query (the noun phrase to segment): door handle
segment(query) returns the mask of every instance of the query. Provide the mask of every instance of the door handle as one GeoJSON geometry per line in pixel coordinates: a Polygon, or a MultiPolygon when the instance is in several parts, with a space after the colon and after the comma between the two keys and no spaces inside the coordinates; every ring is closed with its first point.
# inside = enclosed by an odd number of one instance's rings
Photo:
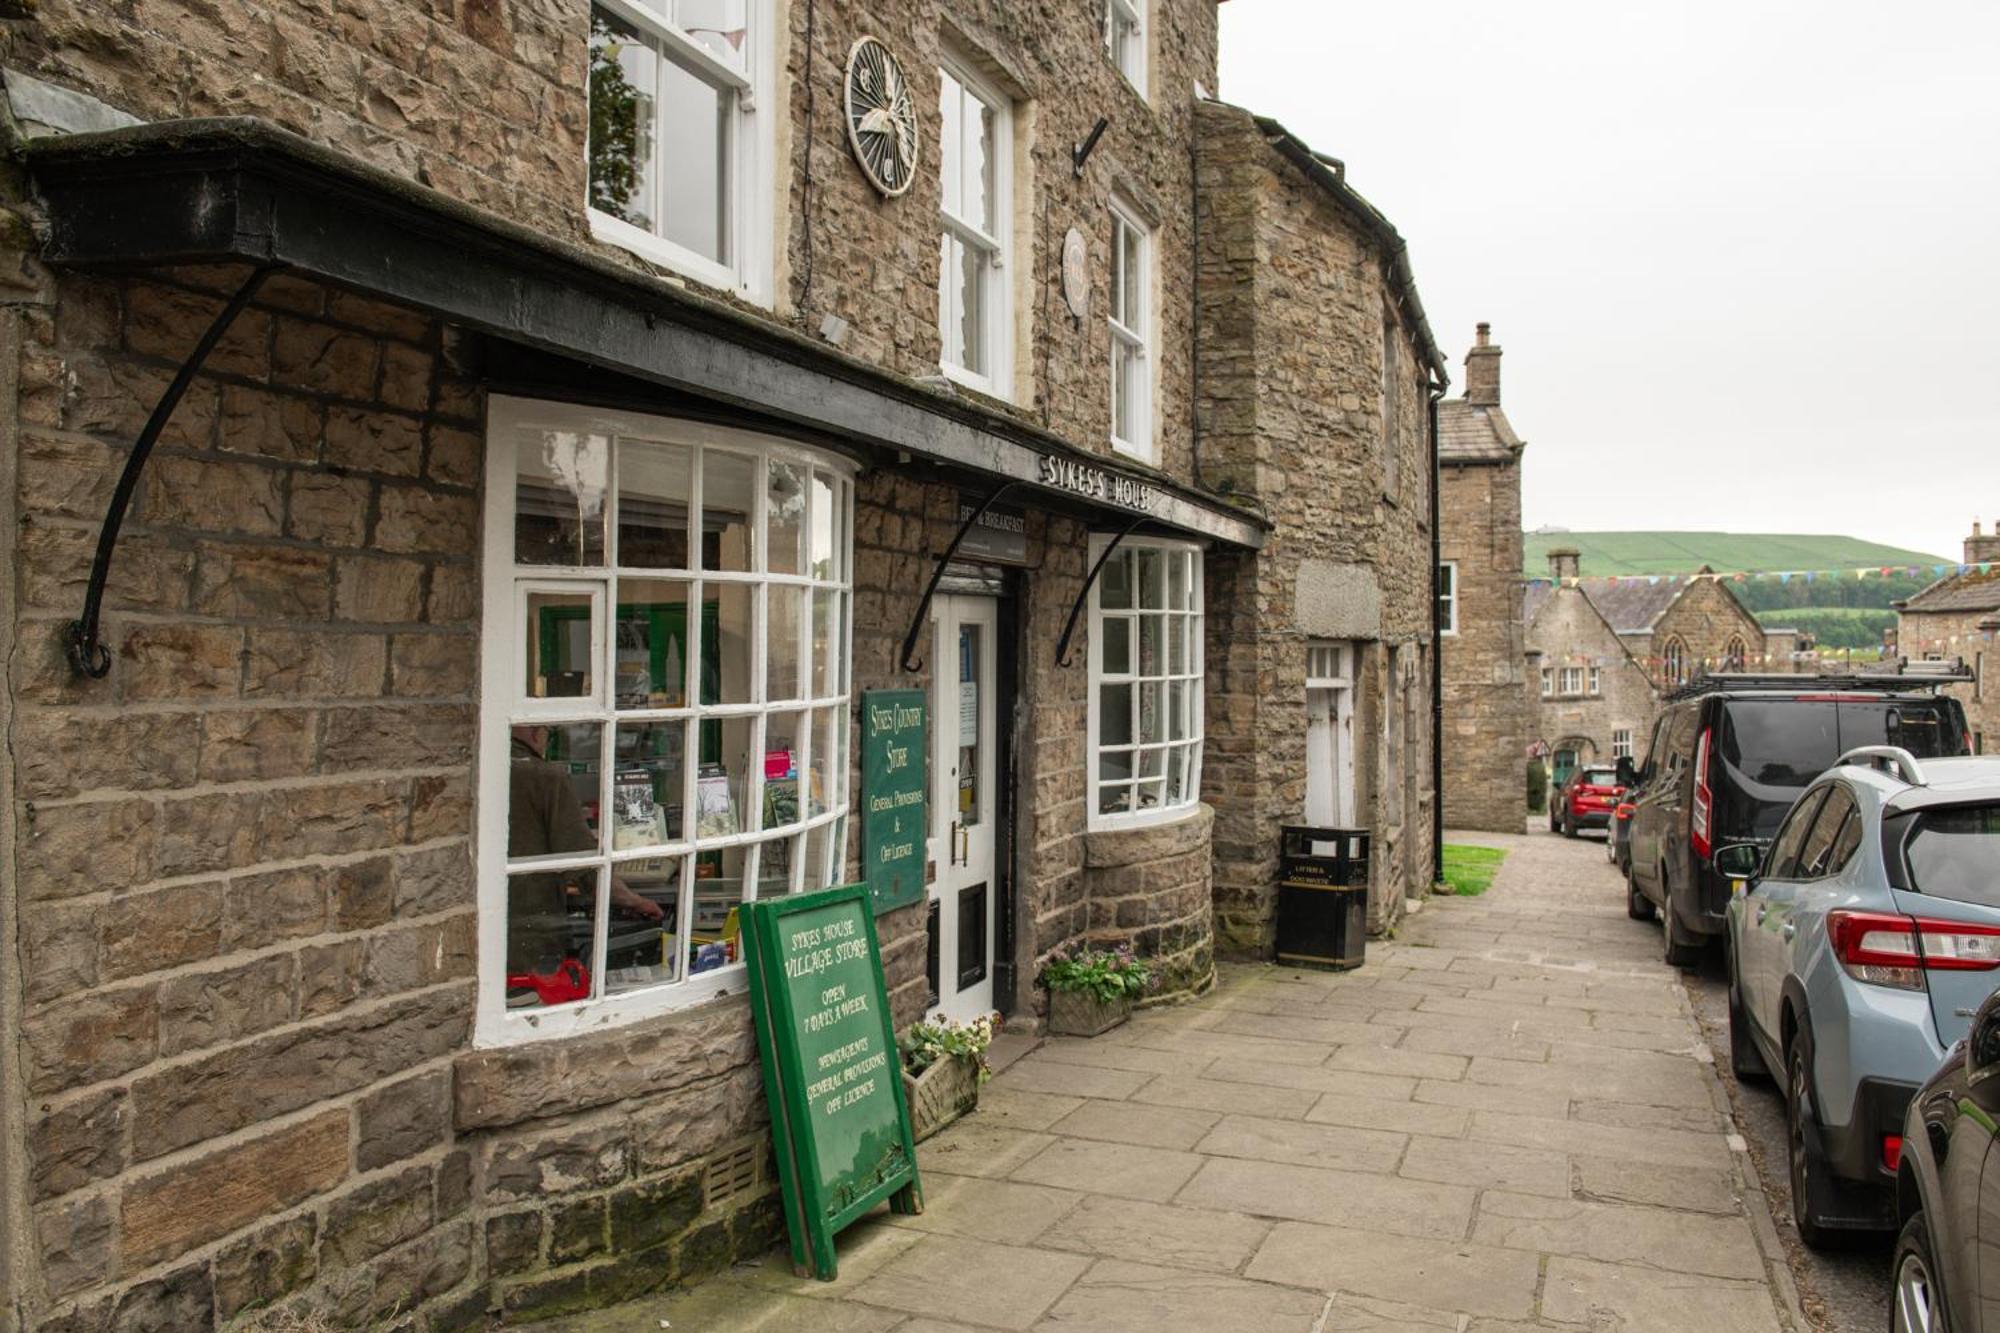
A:
{"type": "Polygon", "coordinates": [[[951,823],[947,853],[949,864],[955,867],[961,864],[959,855],[961,824],[955,820],[951,823]]]}
{"type": "Polygon", "coordinates": [[[962,823],[956,825],[960,839],[959,864],[963,866],[969,866],[970,858],[970,826],[962,823]]]}

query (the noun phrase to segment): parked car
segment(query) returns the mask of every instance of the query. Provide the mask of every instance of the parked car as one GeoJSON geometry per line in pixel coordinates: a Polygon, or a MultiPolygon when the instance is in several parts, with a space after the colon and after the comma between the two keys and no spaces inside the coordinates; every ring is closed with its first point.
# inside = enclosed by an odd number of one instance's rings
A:
{"type": "Polygon", "coordinates": [[[2000,977],[2000,757],[1920,760],[1905,749],[1873,745],[1852,751],[1810,785],[1785,816],[1768,851],[1744,841],[1717,849],[1715,867],[1740,885],[1727,906],[1728,1009],[1732,1066],[1741,1078],[1776,1074],[1787,1099],[1792,1208],[1802,1240],[1817,1246],[1838,1231],[1892,1228],[1905,1110],[2000,977]]]}
{"type": "Polygon", "coordinates": [[[1944,682],[1971,679],[1961,667],[1922,663],[1905,668],[1908,674],[1825,677],[1736,675],[1710,676],[1672,695],[1655,723],[1646,759],[1631,783],[1639,788],[1631,830],[1628,912],[1645,920],[1661,909],[1665,958],[1674,965],[1692,967],[1723,930],[1731,883],[1711,865],[1713,848],[1740,842],[1768,845],[1784,815],[1810,783],[1847,751],[1863,745],[1893,745],[1922,759],[1969,753],[1970,741],[1961,704],[1937,691],[1944,682]]]}
{"type": "Polygon", "coordinates": [[[1964,1333],[2000,1332],[2000,1317],[1986,1318],[1988,1304],[2000,1306],[2000,1271],[1990,1272],[1996,1218],[2000,1218],[2000,1156],[1992,1148],[2000,1129],[2000,1023],[2000,993],[1980,1005],[1967,1037],[1955,1044],[1938,1070],[1911,1100],[1903,1126],[1897,1188],[1899,1233],[1892,1262],[1891,1333],[1952,1329],[1964,1333]]]}
{"type": "Polygon", "coordinates": [[[1582,828],[1608,828],[1613,810],[1625,790],[1615,766],[1607,764],[1582,765],[1571,772],[1557,793],[1551,807],[1551,829],[1573,839],[1582,828]]]}
{"type": "Polygon", "coordinates": [[[1628,790],[1618,800],[1612,811],[1611,821],[1607,828],[1606,849],[1607,859],[1623,874],[1629,874],[1631,821],[1635,810],[1633,799],[1635,793],[1628,790]]]}

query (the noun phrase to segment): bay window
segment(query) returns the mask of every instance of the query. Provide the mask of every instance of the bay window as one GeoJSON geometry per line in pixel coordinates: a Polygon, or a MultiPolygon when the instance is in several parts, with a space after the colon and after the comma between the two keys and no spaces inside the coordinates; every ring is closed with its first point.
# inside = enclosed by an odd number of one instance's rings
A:
{"type": "Polygon", "coordinates": [[[588,216],[592,234],[699,281],[766,303],[770,300],[772,138],[770,104],[772,26],[769,0],[596,0],[590,11],[588,117],[588,216]]]}
{"type": "MultiPolygon", "coordinates": [[[[1193,808],[1199,799],[1203,730],[1203,564],[1200,550],[1184,544],[1126,541],[1107,559],[1090,594],[1089,658],[1090,826],[1096,828],[1156,822],[1193,808]]],[[[1093,541],[1093,561],[1108,539],[1093,541]]]]}
{"type": "Polygon", "coordinates": [[[1010,392],[1012,349],[1011,299],[1006,271],[1011,227],[1011,117],[1009,100],[965,66],[947,62],[940,70],[940,167],[941,175],[939,317],[941,370],[948,376],[982,392],[1004,397],[1010,392]]]}
{"type": "Polygon", "coordinates": [[[851,474],[839,458],[722,426],[496,398],[487,471],[480,793],[480,1042],[490,1044],[677,1007],[724,989],[741,989],[741,903],[828,886],[842,874],[847,830],[851,474]]]}

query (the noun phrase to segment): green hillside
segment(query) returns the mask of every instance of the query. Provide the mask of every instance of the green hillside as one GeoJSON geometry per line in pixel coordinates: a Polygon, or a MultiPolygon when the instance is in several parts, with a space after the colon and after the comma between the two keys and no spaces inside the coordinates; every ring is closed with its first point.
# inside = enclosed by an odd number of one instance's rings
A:
{"type": "Polygon", "coordinates": [[[1800,606],[1792,608],[1756,611],[1756,619],[1766,627],[1790,628],[1811,634],[1820,648],[1861,649],[1879,647],[1883,640],[1883,632],[1896,624],[1898,614],[1892,609],[1800,606]]]}
{"type": "Polygon", "coordinates": [[[1581,573],[1590,576],[1694,573],[1705,565],[1721,572],[1797,571],[1920,566],[1928,579],[1930,567],[1947,562],[1941,557],[1837,535],[1759,534],[1712,532],[1531,532],[1524,535],[1524,573],[1532,577],[1548,574],[1547,551],[1552,547],[1574,547],[1582,552],[1581,573]]]}

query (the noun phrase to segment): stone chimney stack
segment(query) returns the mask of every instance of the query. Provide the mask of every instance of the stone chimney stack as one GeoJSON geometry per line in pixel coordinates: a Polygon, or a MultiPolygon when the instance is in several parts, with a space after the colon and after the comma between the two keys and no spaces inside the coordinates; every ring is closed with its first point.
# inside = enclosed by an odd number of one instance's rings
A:
{"type": "Polygon", "coordinates": [[[1466,389],[1466,402],[1476,406],[1498,406],[1500,402],[1500,360],[1503,348],[1490,342],[1490,324],[1481,321],[1476,327],[1476,341],[1465,357],[1466,389]]]}
{"type": "Polygon", "coordinates": [[[1577,548],[1558,547],[1548,550],[1548,557],[1552,576],[1558,584],[1566,580],[1579,577],[1580,565],[1580,552],[1577,548]]]}
{"type": "Polygon", "coordinates": [[[1965,540],[1963,550],[1963,563],[1972,564],[2000,560],[2000,525],[1996,525],[1995,533],[1983,536],[1980,522],[1974,519],[1971,535],[1965,540]]]}

